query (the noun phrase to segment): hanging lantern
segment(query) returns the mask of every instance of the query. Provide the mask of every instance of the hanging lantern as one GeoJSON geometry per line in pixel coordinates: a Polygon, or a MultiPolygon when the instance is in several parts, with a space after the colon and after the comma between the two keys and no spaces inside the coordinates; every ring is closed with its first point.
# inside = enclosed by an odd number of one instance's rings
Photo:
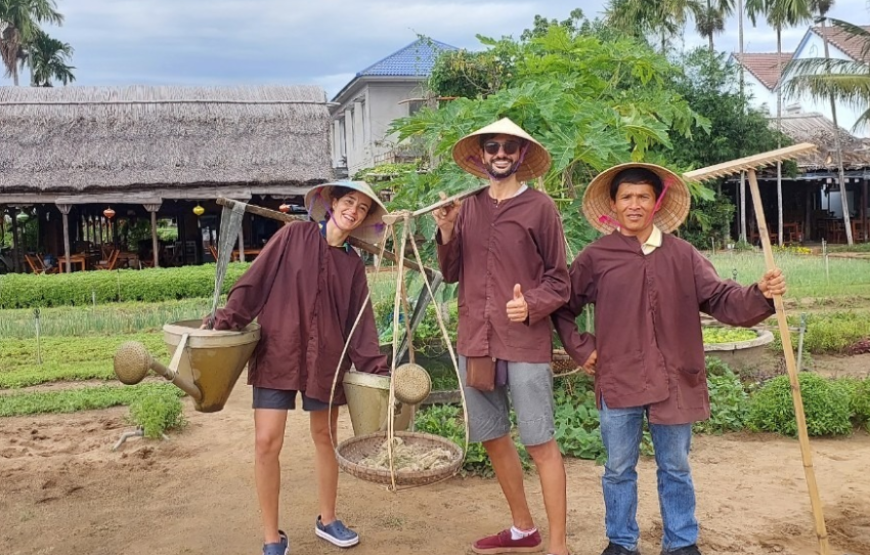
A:
{"type": "Polygon", "coordinates": [[[112,219],[115,216],[116,212],[110,207],[106,207],[108,208],[103,211],[103,215],[108,219],[112,219]]]}
{"type": "Polygon", "coordinates": [[[279,207],[279,211],[283,213],[286,213],[290,211],[291,207],[290,205],[286,203],[282,203],[279,207]]]}
{"type": "Polygon", "coordinates": [[[200,216],[205,213],[205,209],[198,203],[197,204],[193,209],[193,213],[197,216],[200,216]]]}

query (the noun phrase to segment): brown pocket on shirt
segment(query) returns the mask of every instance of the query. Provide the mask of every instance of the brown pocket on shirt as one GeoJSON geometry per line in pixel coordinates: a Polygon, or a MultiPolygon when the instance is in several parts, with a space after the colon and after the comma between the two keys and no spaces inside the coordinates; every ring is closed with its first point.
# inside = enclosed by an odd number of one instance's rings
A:
{"type": "Polygon", "coordinates": [[[466,385],[481,391],[493,391],[495,388],[495,378],[496,362],[494,358],[487,356],[481,357],[467,357],[466,362],[466,385]]]}

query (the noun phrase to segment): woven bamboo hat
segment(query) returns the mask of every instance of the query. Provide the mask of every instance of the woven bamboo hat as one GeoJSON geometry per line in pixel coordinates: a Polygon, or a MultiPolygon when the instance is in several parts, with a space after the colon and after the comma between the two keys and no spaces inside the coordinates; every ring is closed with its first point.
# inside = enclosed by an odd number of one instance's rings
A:
{"type": "Polygon", "coordinates": [[[584,193],[582,208],[583,214],[593,227],[604,233],[609,233],[616,228],[617,217],[611,208],[610,187],[614,177],[621,171],[631,168],[643,168],[654,172],[662,181],[664,188],[657,202],[657,208],[654,218],[654,223],[662,232],[669,233],[675,230],[685,221],[690,209],[691,195],[683,179],[677,174],[661,166],[645,163],[625,163],[613,167],[601,173],[594,178],[584,193]]]}
{"type": "Polygon", "coordinates": [[[305,197],[305,206],[311,219],[318,222],[327,219],[327,214],[331,212],[332,200],[330,194],[333,187],[345,187],[364,194],[374,201],[366,218],[350,235],[362,241],[372,244],[377,244],[381,242],[385,229],[382,219],[387,210],[371,187],[367,183],[360,181],[337,181],[316,186],[309,190],[305,197]]]}
{"type": "Polygon", "coordinates": [[[528,146],[519,168],[516,173],[517,179],[522,182],[530,181],[545,174],[549,170],[551,163],[551,157],[544,147],[516,124],[508,118],[503,118],[464,137],[455,144],[452,152],[454,160],[464,170],[478,177],[485,179],[490,177],[485,170],[481,158],[480,136],[491,134],[505,134],[528,140],[528,146]]]}

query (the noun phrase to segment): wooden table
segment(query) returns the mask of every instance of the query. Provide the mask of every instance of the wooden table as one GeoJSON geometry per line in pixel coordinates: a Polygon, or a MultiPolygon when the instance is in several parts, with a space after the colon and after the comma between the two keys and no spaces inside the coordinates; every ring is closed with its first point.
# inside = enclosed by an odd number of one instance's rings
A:
{"type": "MultiPolygon", "coordinates": [[[[88,262],[89,256],[85,254],[78,253],[70,255],[69,260],[71,266],[79,265],[80,271],[86,271],[88,262]]],[[[58,260],[58,266],[61,267],[62,271],[66,271],[65,265],[67,261],[65,256],[61,256],[58,260]]]]}
{"type": "MultiPolygon", "coordinates": [[[[260,253],[262,249],[258,248],[245,248],[244,253],[246,261],[256,257],[260,253]]],[[[239,250],[233,250],[231,257],[232,261],[237,261],[240,259],[239,250]]]]}
{"type": "Polygon", "coordinates": [[[117,267],[122,265],[128,268],[132,268],[139,269],[141,268],[138,254],[133,252],[122,252],[118,256],[117,267]]]}

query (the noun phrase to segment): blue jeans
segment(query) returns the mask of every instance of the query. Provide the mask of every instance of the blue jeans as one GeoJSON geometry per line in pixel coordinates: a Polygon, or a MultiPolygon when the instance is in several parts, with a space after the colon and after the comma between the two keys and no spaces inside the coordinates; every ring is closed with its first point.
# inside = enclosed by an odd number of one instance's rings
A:
{"type": "MultiPolygon", "coordinates": [[[[606,512],[605,519],[606,533],[609,540],[628,549],[636,549],[640,536],[636,518],[638,498],[636,466],[638,462],[644,415],[647,411],[645,407],[609,409],[602,398],[600,416],[601,432],[607,455],[602,483],[606,512]]],[[[695,515],[695,496],[688,458],[692,434],[692,424],[671,425],[649,424],[657,466],[657,487],[664,532],[661,546],[665,552],[696,544],[698,536],[698,525],[695,515]]]]}

